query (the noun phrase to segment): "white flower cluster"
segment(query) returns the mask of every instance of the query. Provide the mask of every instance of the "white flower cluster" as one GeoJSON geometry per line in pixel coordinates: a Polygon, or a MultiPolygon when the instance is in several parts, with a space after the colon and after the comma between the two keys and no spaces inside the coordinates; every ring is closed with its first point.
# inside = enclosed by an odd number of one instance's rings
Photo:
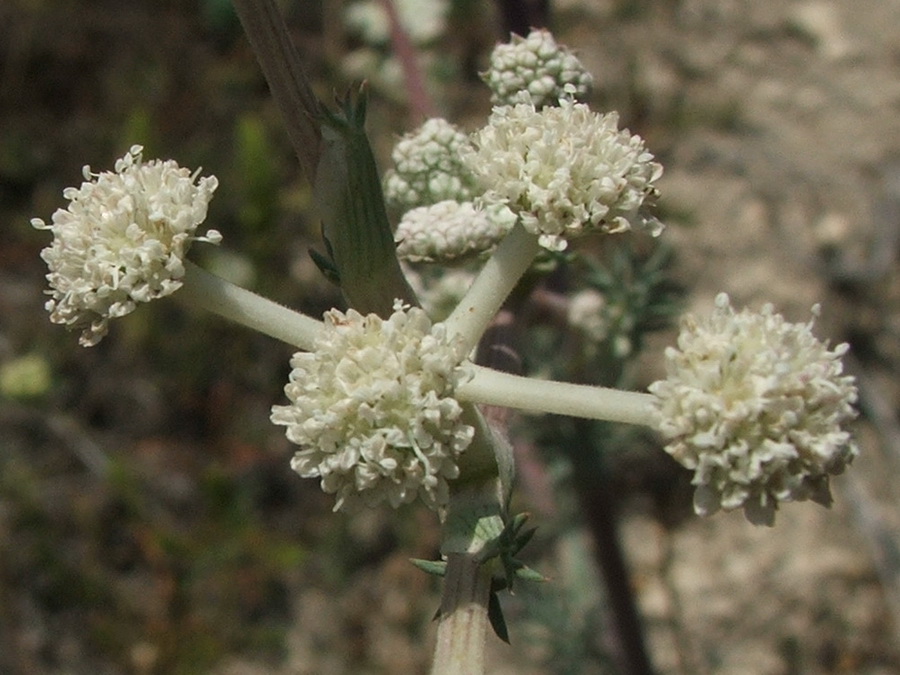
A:
{"type": "Polygon", "coordinates": [[[667,379],[653,384],[649,389],[658,399],[660,415],[659,429],[667,440],[666,451],[685,467],[694,470],[695,511],[702,515],[742,507],[751,523],[772,525],[778,502],[811,499],[825,505],[830,504],[829,475],[840,473],[859,453],[848,432],[841,427],[855,416],[853,405],[857,397],[853,377],[842,374],[841,356],[849,349],[845,343],[831,350],[811,333],[813,323],[790,324],[768,304],[759,313],[734,311],[726,294],[718,295],[714,312],[707,320],[685,318],[676,348],[666,350],[667,379]]]}
{"type": "Polygon", "coordinates": [[[419,128],[403,136],[397,143],[392,151],[393,169],[387,172],[384,179],[385,199],[390,207],[402,211],[447,200],[470,201],[476,194],[476,180],[461,160],[460,152],[469,145],[468,136],[451,123],[441,118],[433,118],[428,120],[419,128]]]}
{"type": "Polygon", "coordinates": [[[193,241],[220,242],[222,237],[215,229],[196,237],[195,230],[206,218],[208,204],[217,186],[217,180],[214,176],[197,179],[199,173],[180,167],[172,160],[142,162],[142,147],[135,144],[126,155],[115,163],[115,172],[92,173],[87,165],[83,170],[85,181],[80,188],[67,188],[62,195],[71,202],[68,207],[55,212],[49,225],[37,217],[30,222],[36,228],[53,232],[53,242],[40,253],[49,268],[50,299],[46,304],[52,322],[83,330],[79,342],[86,346],[96,345],[107,332],[109,320],[132,312],[138,303],[169,295],[182,286],[185,256],[193,241]]]}
{"type": "Polygon", "coordinates": [[[437,262],[450,263],[491,251],[515,224],[516,216],[506,207],[496,206],[485,209],[476,207],[472,202],[461,202],[446,200],[433,205],[418,207],[405,213],[395,232],[398,257],[411,262],[437,262]]]}
{"type": "Polygon", "coordinates": [[[573,97],[577,100],[583,100],[588,94],[593,83],[592,77],[579,60],[570,50],[556,43],[551,33],[544,29],[534,29],[526,38],[513,34],[509,43],[497,45],[491,54],[489,69],[480,75],[492,92],[492,102],[496,105],[511,105],[517,103],[531,103],[538,108],[556,104],[560,98],[573,97]]]}
{"type": "Polygon", "coordinates": [[[569,325],[580,331],[591,341],[599,343],[608,337],[610,330],[610,319],[607,315],[607,305],[606,300],[602,293],[591,287],[577,292],[571,296],[568,306],[567,317],[569,325]]]}
{"type": "Polygon", "coordinates": [[[539,110],[529,103],[495,108],[486,126],[472,136],[474,149],[464,152],[464,159],[486,191],[481,198],[485,204],[504,204],[516,213],[527,230],[539,236],[541,245],[552,250],[562,250],[567,246],[566,238],[597,230],[612,232],[628,230],[634,221],[656,235],[662,227],[656,219],[644,220],[637,212],[644,202],[656,197],[655,183],[663,169],[645,148],[642,139],[617,128],[617,113],[601,115],[592,112],[587,105],[561,101],[559,107],[546,107],[539,110]]]}
{"type": "Polygon", "coordinates": [[[470,377],[469,369],[461,364],[465,356],[460,341],[449,338],[443,324],[432,324],[423,310],[404,306],[397,300],[390,318],[333,310],[325,313],[325,325],[313,352],[294,354],[289,382],[284,389],[291,405],[273,407],[271,421],[286,426],[286,438],[302,447],[292,459],[292,468],[303,477],[319,477],[323,491],[337,495],[335,510],[374,505],[384,501],[395,507],[418,498],[434,509],[448,500],[448,481],[458,477],[457,458],[470,443],[475,430],[462,421],[462,406],[452,397],[456,386],[470,377]]]}

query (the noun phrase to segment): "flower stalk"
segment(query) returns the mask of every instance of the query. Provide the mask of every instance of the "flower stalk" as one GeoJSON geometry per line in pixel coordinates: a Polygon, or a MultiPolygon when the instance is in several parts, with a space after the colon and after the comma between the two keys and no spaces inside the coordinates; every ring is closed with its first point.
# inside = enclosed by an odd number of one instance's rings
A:
{"type": "Polygon", "coordinates": [[[438,627],[437,638],[431,675],[471,675],[484,672],[484,652],[489,621],[488,611],[491,577],[488,567],[479,562],[473,553],[455,553],[447,556],[447,565],[440,611],[441,617],[438,627]]]}
{"type": "Polygon", "coordinates": [[[646,393],[627,391],[603,387],[542,380],[514,375],[475,365],[473,379],[459,386],[456,391],[460,399],[475,401],[484,404],[501,406],[537,413],[549,413],[614,422],[651,426],[655,426],[654,396],[646,393]]]}
{"type": "Polygon", "coordinates": [[[500,244],[493,255],[486,262],[466,294],[445,322],[450,332],[461,336],[469,351],[474,348],[505,300],[532,263],[540,248],[537,236],[526,231],[522,226],[517,224],[500,244]]]}
{"type": "Polygon", "coordinates": [[[489,480],[466,486],[452,493],[443,525],[443,537],[441,550],[447,561],[432,670],[432,675],[472,675],[484,672],[484,652],[489,621],[488,611],[493,563],[484,559],[484,551],[503,531],[501,499],[496,481],[489,480]]]}
{"type": "MultiPolygon", "coordinates": [[[[601,387],[527,378],[475,365],[472,379],[459,385],[455,392],[461,400],[518,409],[529,412],[559,414],[592,419],[650,426],[654,424],[653,395],[601,387]]],[[[297,347],[304,351],[312,351],[323,326],[322,322],[302,314],[211,274],[189,261],[185,261],[184,286],[176,296],[184,304],[203,309],[297,347]]]]}
{"type": "Polygon", "coordinates": [[[322,328],[321,322],[229,282],[206,271],[189,261],[185,261],[185,284],[175,297],[185,304],[198,307],[307,351],[314,348],[315,340],[322,328]]]}

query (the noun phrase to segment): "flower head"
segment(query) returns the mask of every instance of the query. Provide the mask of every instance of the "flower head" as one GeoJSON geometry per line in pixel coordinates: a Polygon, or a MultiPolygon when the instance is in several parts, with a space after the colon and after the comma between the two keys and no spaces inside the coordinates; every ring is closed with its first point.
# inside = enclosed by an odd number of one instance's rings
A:
{"type": "Polygon", "coordinates": [[[421,206],[428,206],[444,200],[469,201],[476,195],[475,178],[461,160],[460,151],[469,145],[468,136],[451,123],[441,118],[433,118],[428,120],[419,128],[405,135],[397,142],[392,153],[394,168],[386,173],[384,181],[386,200],[389,206],[401,211],[421,206]]]}
{"type": "Polygon", "coordinates": [[[115,171],[93,174],[87,165],[83,170],[85,180],[79,188],[69,187],[63,193],[70,205],[55,212],[49,225],[37,217],[30,222],[35,228],[52,231],[54,241],[40,253],[49,268],[50,299],[46,304],[52,322],[83,330],[79,342],[86,346],[95,345],[107,333],[109,320],[132,312],[138,304],[171,294],[182,285],[185,255],[193,241],[219,242],[222,236],[213,229],[198,237],[195,230],[206,218],[208,204],[217,186],[216,177],[200,177],[170,160],[143,162],[141,146],[135,146],[115,164],[115,171]]]}
{"type": "Polygon", "coordinates": [[[592,77],[573,53],[566,48],[557,44],[550,32],[544,29],[534,29],[526,38],[513,34],[509,43],[497,45],[491,54],[489,69],[481,76],[492,92],[491,102],[497,105],[508,105],[518,103],[532,103],[538,108],[548,105],[556,105],[559,99],[568,95],[580,100],[584,99],[590,91],[593,82],[592,77]]]}
{"type": "Polygon", "coordinates": [[[660,431],[667,440],[666,451],[685,467],[694,470],[694,509],[701,515],[743,507],[748,520],[757,524],[772,524],[778,502],[808,500],[830,505],[829,475],[840,473],[859,452],[843,425],[854,417],[857,393],[852,376],[843,375],[841,358],[848,348],[846,343],[831,349],[812,334],[813,320],[805,324],[789,323],[768,304],[759,313],[734,311],[726,294],[719,294],[713,314],[706,320],[686,317],[676,347],[666,351],[668,379],[654,383],[649,390],[658,397],[660,431]]]}
{"type": "Polygon", "coordinates": [[[503,206],[496,206],[485,209],[478,208],[471,202],[459,202],[452,200],[446,200],[433,205],[419,207],[406,212],[395,230],[395,239],[398,244],[397,253],[400,258],[412,262],[449,262],[490,252],[515,224],[516,216],[503,206]]]}
{"type": "Polygon", "coordinates": [[[546,107],[539,110],[529,103],[495,108],[487,125],[472,136],[474,148],[463,155],[471,171],[478,177],[486,191],[481,198],[486,204],[504,204],[517,214],[526,229],[540,236],[541,244],[548,249],[561,250],[566,247],[566,238],[596,230],[614,232],[630,229],[633,222],[641,222],[655,234],[660,230],[658,220],[643,221],[637,213],[644,201],[656,197],[655,183],[663,169],[646,150],[642,139],[617,128],[617,114],[598,115],[582,104],[561,101],[559,107],[546,107]]]}
{"type": "Polygon", "coordinates": [[[567,317],[569,325],[581,332],[590,340],[597,343],[601,342],[608,337],[612,323],[607,313],[608,309],[606,299],[602,293],[592,288],[588,288],[579,291],[571,296],[567,310],[567,317]]]}
{"type": "Polygon", "coordinates": [[[398,300],[388,320],[371,313],[365,317],[352,309],[345,313],[333,309],[325,314],[325,325],[312,353],[296,353],[291,362],[293,370],[285,390],[291,405],[273,407],[271,420],[286,427],[287,438],[301,447],[292,460],[292,468],[303,477],[320,477],[323,491],[337,495],[336,510],[387,502],[395,507],[419,497],[433,509],[445,504],[448,497],[448,481],[458,477],[457,457],[470,444],[475,430],[462,421],[462,407],[453,396],[455,386],[469,378],[469,370],[460,364],[465,356],[459,341],[449,337],[443,324],[432,324],[422,309],[405,307],[398,300]]]}

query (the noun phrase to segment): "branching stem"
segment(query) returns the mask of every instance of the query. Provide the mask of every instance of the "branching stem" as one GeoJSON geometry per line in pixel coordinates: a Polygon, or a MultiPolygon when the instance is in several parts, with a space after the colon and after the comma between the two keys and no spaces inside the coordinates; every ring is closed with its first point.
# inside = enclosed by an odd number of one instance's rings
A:
{"type": "Polygon", "coordinates": [[[518,223],[501,243],[495,252],[488,260],[463,298],[445,322],[450,332],[458,334],[462,336],[469,351],[475,346],[510,293],[531,265],[540,248],[537,237],[527,231],[518,223]]]}
{"type": "Polygon", "coordinates": [[[441,614],[431,675],[478,675],[485,673],[484,653],[488,624],[488,605],[491,580],[488,566],[478,563],[472,553],[452,553],[447,556],[447,567],[444,583],[441,607],[441,614]]]}
{"type": "Polygon", "coordinates": [[[314,348],[315,340],[322,328],[323,323],[215,276],[190,262],[185,261],[186,272],[183,287],[173,296],[186,304],[203,308],[230,320],[263,333],[309,352],[314,348]]]}
{"type": "Polygon", "coordinates": [[[531,412],[542,412],[615,422],[653,426],[655,422],[654,396],[648,393],[633,392],[595,386],[542,380],[518,376],[475,365],[475,375],[473,379],[459,386],[456,392],[460,399],[513,408],[531,412]]]}

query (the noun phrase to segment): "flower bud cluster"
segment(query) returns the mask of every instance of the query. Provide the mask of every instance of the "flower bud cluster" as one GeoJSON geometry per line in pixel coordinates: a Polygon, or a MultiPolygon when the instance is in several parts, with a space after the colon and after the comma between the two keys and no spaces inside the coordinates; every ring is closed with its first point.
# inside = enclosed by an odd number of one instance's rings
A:
{"type": "Polygon", "coordinates": [[[411,262],[437,262],[452,263],[461,259],[477,256],[491,251],[515,224],[516,216],[504,206],[495,206],[483,209],[470,202],[461,202],[446,200],[433,205],[415,208],[405,213],[395,232],[395,240],[398,244],[397,253],[401,259],[411,262]]]}
{"type": "Polygon", "coordinates": [[[441,118],[433,118],[426,121],[420,128],[403,136],[396,144],[392,153],[393,169],[387,172],[384,179],[385,198],[389,207],[400,212],[422,206],[428,206],[445,200],[470,201],[477,195],[476,180],[461,160],[460,153],[469,143],[468,136],[454,125],[441,118]]]}
{"type": "MultiPolygon", "coordinates": [[[[400,22],[414,44],[425,45],[436,40],[446,31],[449,0],[398,0],[394,4],[400,22]]],[[[373,45],[389,44],[391,32],[391,20],[381,0],[357,0],[347,4],[344,14],[344,19],[350,31],[358,35],[366,44],[373,45]]]]}
{"type": "Polygon", "coordinates": [[[544,29],[531,30],[526,38],[513,34],[509,43],[497,45],[491,54],[489,69],[480,75],[492,92],[491,102],[497,105],[510,105],[518,103],[531,103],[537,108],[556,104],[560,98],[573,97],[577,100],[584,100],[590,91],[593,81],[592,77],[579,60],[570,50],[557,44],[550,32],[544,29]]]}
{"type": "Polygon", "coordinates": [[[611,322],[607,314],[608,309],[606,300],[602,293],[592,288],[588,288],[579,291],[571,296],[567,310],[568,324],[583,334],[590,342],[598,343],[606,339],[610,334],[611,322]]]}

